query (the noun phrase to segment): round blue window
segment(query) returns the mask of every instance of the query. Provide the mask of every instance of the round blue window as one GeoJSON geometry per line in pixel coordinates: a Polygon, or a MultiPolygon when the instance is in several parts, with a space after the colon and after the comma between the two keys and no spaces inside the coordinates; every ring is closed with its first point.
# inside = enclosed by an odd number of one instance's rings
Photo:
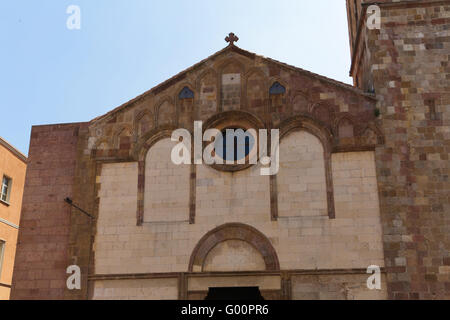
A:
{"type": "Polygon", "coordinates": [[[241,129],[228,129],[222,130],[221,134],[216,137],[215,142],[215,151],[217,155],[226,161],[236,161],[244,159],[249,155],[251,151],[255,144],[255,139],[252,134],[248,133],[241,129]]]}

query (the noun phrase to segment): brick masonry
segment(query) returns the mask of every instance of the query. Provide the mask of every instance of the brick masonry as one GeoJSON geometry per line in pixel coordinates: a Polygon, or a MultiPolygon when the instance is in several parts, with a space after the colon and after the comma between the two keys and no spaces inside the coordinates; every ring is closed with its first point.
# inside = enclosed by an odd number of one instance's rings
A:
{"type": "MultiPolygon", "coordinates": [[[[449,178],[450,130],[450,77],[449,73],[450,31],[450,1],[378,1],[381,11],[381,29],[369,31],[365,26],[365,17],[361,17],[358,37],[354,28],[353,63],[352,72],[353,78],[366,79],[358,84],[366,89],[368,83],[372,83],[378,98],[377,106],[381,113],[379,123],[385,137],[385,143],[376,149],[377,171],[381,205],[384,249],[389,295],[393,299],[440,299],[450,297],[450,274],[448,269],[450,250],[450,182],[449,178]]],[[[372,1],[363,1],[362,14],[372,1]]]]}
{"type": "Polygon", "coordinates": [[[73,197],[73,189],[77,152],[78,131],[84,124],[68,124],[66,125],[34,126],[32,130],[29,154],[29,163],[27,168],[22,211],[13,279],[13,289],[11,293],[11,299],[59,299],[63,297],[66,279],[67,256],[69,243],[70,221],[71,208],[63,201],[65,197],[73,197]]]}

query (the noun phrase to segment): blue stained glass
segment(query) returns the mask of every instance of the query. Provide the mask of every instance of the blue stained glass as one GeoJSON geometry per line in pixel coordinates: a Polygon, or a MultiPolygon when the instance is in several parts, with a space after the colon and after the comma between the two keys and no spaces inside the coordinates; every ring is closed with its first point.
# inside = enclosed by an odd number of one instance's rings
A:
{"type": "Polygon", "coordinates": [[[194,92],[187,87],[184,87],[181,91],[179,95],[179,99],[190,99],[194,98],[194,92]]]}
{"type": "Polygon", "coordinates": [[[285,87],[280,84],[279,82],[275,82],[270,89],[269,92],[270,95],[284,94],[286,91],[285,87]]]}
{"type": "Polygon", "coordinates": [[[225,129],[220,136],[219,134],[215,141],[215,146],[216,154],[227,162],[231,160],[236,161],[246,158],[250,153],[255,144],[255,138],[251,135],[246,135],[244,130],[240,129],[227,129],[230,130],[235,130],[228,132],[225,129]],[[227,136],[229,135],[230,139],[233,138],[234,142],[231,146],[227,146],[227,136]]]}

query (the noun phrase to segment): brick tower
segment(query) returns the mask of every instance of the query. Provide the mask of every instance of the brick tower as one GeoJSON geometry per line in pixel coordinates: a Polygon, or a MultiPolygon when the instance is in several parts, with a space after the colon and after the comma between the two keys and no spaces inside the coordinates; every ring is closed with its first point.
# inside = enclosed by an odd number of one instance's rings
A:
{"type": "Polygon", "coordinates": [[[375,1],[347,0],[348,19],[352,59],[350,73],[356,86],[367,92],[374,92],[378,100],[379,125],[382,129],[385,137],[385,144],[377,148],[376,155],[385,260],[387,275],[389,299],[441,299],[450,297],[450,182],[449,178],[450,128],[450,1],[415,0],[405,1],[375,1]],[[377,11],[380,17],[378,28],[374,23],[377,11]]]}

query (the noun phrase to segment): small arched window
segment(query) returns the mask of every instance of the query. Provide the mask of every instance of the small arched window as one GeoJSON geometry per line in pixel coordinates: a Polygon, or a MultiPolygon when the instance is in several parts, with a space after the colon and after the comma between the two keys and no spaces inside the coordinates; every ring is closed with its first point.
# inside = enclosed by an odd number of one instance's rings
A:
{"type": "Polygon", "coordinates": [[[278,82],[275,82],[271,87],[269,90],[269,94],[271,95],[275,95],[284,94],[286,93],[286,88],[278,82]]]}
{"type": "Polygon", "coordinates": [[[179,99],[193,99],[194,97],[194,93],[189,87],[185,86],[181,91],[179,94],[179,99]]]}

